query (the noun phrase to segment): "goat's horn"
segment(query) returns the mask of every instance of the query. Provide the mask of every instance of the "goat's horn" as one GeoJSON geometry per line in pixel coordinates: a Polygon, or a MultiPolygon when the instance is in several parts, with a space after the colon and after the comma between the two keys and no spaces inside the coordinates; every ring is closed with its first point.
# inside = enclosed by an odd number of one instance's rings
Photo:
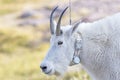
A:
{"type": "Polygon", "coordinates": [[[61,14],[57,24],[56,32],[56,36],[59,36],[60,34],[60,26],[62,17],[64,13],[68,8],[69,7],[66,7],[61,14]]]}
{"type": "Polygon", "coordinates": [[[53,19],[53,14],[56,10],[58,7],[58,6],[54,8],[50,16],[50,28],[51,34],[54,34],[54,29],[55,27],[53,19]]]}

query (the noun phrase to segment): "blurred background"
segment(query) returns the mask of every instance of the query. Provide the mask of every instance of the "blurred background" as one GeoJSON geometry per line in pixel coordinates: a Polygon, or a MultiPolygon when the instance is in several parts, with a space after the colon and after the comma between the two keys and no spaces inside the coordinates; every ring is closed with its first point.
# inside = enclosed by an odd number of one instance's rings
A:
{"type": "MultiPolygon", "coordinates": [[[[47,76],[43,74],[39,67],[40,63],[46,54],[47,51],[49,47],[50,32],[49,29],[49,17],[52,10],[55,6],[59,5],[60,7],[56,12],[54,18],[57,20],[58,17],[60,12],[67,6],[68,6],[69,0],[0,0],[0,80],[54,80],[58,79],[54,76],[47,76]]],[[[83,19],[84,22],[92,22],[113,14],[118,13],[120,10],[120,0],[71,0],[72,2],[72,20],[73,24],[76,21],[83,19]]],[[[81,65],[76,65],[78,66],[71,67],[65,75],[62,80],[90,80],[90,78],[84,70],[79,67],[81,65]]],[[[64,18],[62,21],[62,25],[68,24],[69,22],[69,12],[68,10],[65,14],[64,18]]]]}

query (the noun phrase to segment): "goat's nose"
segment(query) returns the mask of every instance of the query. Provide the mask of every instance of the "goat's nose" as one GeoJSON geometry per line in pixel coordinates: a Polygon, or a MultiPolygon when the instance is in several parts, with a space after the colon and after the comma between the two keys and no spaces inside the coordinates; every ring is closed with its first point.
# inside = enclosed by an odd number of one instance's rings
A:
{"type": "Polygon", "coordinates": [[[43,70],[41,71],[46,71],[47,69],[47,65],[42,65],[39,67],[43,70]]]}
{"type": "Polygon", "coordinates": [[[53,74],[54,72],[54,68],[52,63],[48,62],[42,62],[40,66],[40,67],[43,73],[44,72],[46,74],[53,74]]]}

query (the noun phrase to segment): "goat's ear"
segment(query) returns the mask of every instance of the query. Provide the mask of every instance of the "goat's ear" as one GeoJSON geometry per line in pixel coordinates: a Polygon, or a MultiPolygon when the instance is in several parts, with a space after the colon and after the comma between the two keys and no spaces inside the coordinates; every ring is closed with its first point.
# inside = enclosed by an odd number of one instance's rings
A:
{"type": "Polygon", "coordinates": [[[73,34],[78,27],[81,22],[78,22],[74,24],[72,30],[71,34],[72,32],[73,34]]]}
{"type": "Polygon", "coordinates": [[[78,23],[77,21],[74,25],[73,23],[73,27],[71,29],[71,34],[73,34],[76,30],[81,22],[80,20],[78,23]]]}
{"type": "Polygon", "coordinates": [[[81,22],[78,22],[72,25],[71,26],[71,27],[66,33],[69,38],[76,30],[81,22]]]}
{"type": "Polygon", "coordinates": [[[54,19],[54,25],[56,28],[57,25],[56,21],[54,19]]]}
{"type": "Polygon", "coordinates": [[[56,28],[57,24],[55,20],[53,21],[54,27],[53,25],[54,31],[54,35],[56,32],[56,28]]]}

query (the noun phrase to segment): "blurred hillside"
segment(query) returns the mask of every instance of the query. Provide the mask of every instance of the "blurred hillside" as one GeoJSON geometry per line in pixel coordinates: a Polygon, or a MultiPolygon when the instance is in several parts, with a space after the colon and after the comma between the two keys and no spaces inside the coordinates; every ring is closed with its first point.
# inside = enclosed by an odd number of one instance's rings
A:
{"type": "MultiPolygon", "coordinates": [[[[58,17],[60,12],[64,9],[64,7],[68,5],[68,0],[63,0],[65,1],[59,0],[0,0],[0,80],[56,80],[55,76],[50,77],[43,74],[40,69],[39,65],[41,61],[44,57],[49,47],[50,32],[49,29],[49,16],[53,8],[57,5],[61,6],[60,7],[56,12],[55,17],[56,21],[58,17]]],[[[100,19],[106,16],[111,15],[120,11],[120,0],[71,0],[72,2],[72,19],[73,23],[78,20],[82,19],[86,22],[92,22],[96,20],[100,19]]],[[[62,80],[90,80],[89,76],[82,70],[78,71],[78,68],[72,68],[72,71],[70,68],[70,73],[68,72],[62,80]]],[[[62,25],[68,24],[69,20],[69,11],[65,14],[64,19],[66,21],[62,21],[62,25]]]]}

